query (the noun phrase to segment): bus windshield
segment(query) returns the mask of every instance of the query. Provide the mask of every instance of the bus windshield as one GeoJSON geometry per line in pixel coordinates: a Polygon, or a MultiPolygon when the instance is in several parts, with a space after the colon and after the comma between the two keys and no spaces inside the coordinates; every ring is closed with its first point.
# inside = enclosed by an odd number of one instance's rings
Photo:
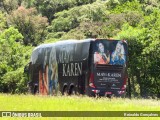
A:
{"type": "Polygon", "coordinates": [[[94,64],[112,65],[125,65],[126,63],[127,47],[127,45],[125,41],[115,40],[96,40],[94,44],[93,45],[94,62],[94,64]]]}

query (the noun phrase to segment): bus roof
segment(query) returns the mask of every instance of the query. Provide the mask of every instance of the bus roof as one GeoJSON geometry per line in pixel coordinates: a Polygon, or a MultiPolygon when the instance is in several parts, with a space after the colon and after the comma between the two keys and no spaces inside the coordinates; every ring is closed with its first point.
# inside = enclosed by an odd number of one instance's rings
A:
{"type": "Polygon", "coordinates": [[[87,39],[80,40],[72,39],[66,40],[58,41],[54,43],[52,43],[42,44],[36,47],[35,47],[33,51],[37,49],[42,48],[52,47],[56,45],[61,45],[66,44],[77,43],[88,42],[98,40],[113,40],[118,41],[120,40],[110,39],[112,38],[107,39],[103,38],[89,38],[87,39]]]}
{"type": "Polygon", "coordinates": [[[94,39],[89,38],[91,39],[78,40],[74,39],[66,40],[58,41],[54,43],[52,43],[42,44],[36,47],[35,47],[33,51],[34,51],[40,48],[48,48],[52,47],[56,45],[60,45],[67,44],[77,43],[88,42],[96,40],[94,39]]]}
{"type": "Polygon", "coordinates": [[[110,39],[98,38],[94,39],[96,38],[89,38],[87,39],[80,40],[72,39],[66,40],[58,41],[54,43],[52,43],[42,44],[34,48],[33,52],[37,50],[38,49],[45,48],[49,48],[54,46],[57,45],[69,44],[76,43],[88,42],[98,40],[110,40],[119,41],[121,40],[110,39]]]}

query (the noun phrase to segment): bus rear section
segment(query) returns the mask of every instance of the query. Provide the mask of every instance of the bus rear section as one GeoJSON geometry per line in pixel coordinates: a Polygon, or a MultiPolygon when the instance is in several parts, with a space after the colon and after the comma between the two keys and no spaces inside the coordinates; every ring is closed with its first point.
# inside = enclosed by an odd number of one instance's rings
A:
{"type": "Polygon", "coordinates": [[[113,95],[118,97],[120,96],[124,96],[125,94],[126,89],[127,71],[127,45],[126,41],[116,40],[111,40],[99,39],[101,40],[96,40],[91,43],[91,51],[92,61],[89,80],[89,87],[90,95],[95,96],[95,95],[104,96],[111,96],[113,95]]]}

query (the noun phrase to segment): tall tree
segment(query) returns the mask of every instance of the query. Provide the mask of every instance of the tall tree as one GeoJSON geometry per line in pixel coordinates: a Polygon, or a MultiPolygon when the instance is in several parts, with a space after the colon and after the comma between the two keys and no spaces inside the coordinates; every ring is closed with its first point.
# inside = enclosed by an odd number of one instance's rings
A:
{"type": "Polygon", "coordinates": [[[16,10],[11,13],[8,17],[8,24],[13,26],[19,30],[20,32],[24,37],[23,41],[24,45],[28,45],[30,44],[32,45],[37,44],[43,41],[45,38],[47,32],[46,28],[48,25],[47,18],[45,17],[40,16],[37,12],[35,8],[31,8],[27,9],[21,6],[22,7],[20,7],[16,10]]]}

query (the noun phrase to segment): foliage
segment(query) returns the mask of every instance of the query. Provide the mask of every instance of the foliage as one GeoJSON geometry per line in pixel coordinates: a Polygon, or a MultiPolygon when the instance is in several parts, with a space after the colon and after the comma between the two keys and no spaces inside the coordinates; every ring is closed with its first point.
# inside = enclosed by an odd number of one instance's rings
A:
{"type": "Polygon", "coordinates": [[[66,32],[66,33],[70,31],[70,30],[75,28],[79,26],[80,26],[81,22],[83,25],[83,22],[90,23],[93,21],[93,22],[100,21],[104,21],[105,17],[105,14],[108,12],[104,12],[105,10],[105,5],[101,2],[96,2],[92,4],[89,4],[72,8],[71,9],[56,13],[55,16],[56,17],[52,22],[50,27],[48,27],[50,33],[51,32],[66,32]]]}
{"type": "Polygon", "coordinates": [[[13,93],[17,92],[24,92],[26,87],[25,80],[26,80],[23,75],[23,67],[26,62],[29,58],[29,55],[27,51],[26,53],[27,47],[26,48],[22,45],[21,44],[23,37],[18,31],[18,30],[12,27],[9,27],[11,28],[5,30],[0,36],[0,50],[1,48],[0,55],[0,76],[0,85],[2,86],[4,86],[0,88],[1,93],[2,92],[9,92],[13,93]]]}
{"type": "Polygon", "coordinates": [[[142,12],[142,4],[139,4],[138,0],[132,0],[130,1],[131,2],[127,1],[122,4],[119,4],[114,7],[114,9],[111,9],[111,12],[116,13],[121,13],[131,11],[135,11],[142,12]]]}
{"type": "Polygon", "coordinates": [[[34,4],[39,12],[42,13],[43,16],[47,16],[47,17],[50,23],[53,20],[54,16],[55,13],[61,11],[66,10],[75,6],[79,6],[85,4],[91,3],[95,1],[96,0],[34,0],[34,4]]]}
{"type": "Polygon", "coordinates": [[[45,39],[46,31],[47,33],[46,28],[47,24],[48,26],[47,18],[39,16],[35,8],[25,9],[25,8],[21,6],[22,7],[20,7],[16,10],[11,13],[8,17],[8,24],[13,26],[19,30],[24,37],[23,42],[24,45],[28,45],[30,44],[35,45],[33,44],[38,44],[44,40],[45,39]]]}
{"type": "Polygon", "coordinates": [[[7,24],[5,15],[1,12],[0,13],[0,33],[6,28],[7,24]]]}
{"type": "Polygon", "coordinates": [[[0,5],[0,9],[1,9],[9,14],[9,13],[18,8],[18,1],[16,0],[1,0],[0,3],[1,7],[0,5]]]}

